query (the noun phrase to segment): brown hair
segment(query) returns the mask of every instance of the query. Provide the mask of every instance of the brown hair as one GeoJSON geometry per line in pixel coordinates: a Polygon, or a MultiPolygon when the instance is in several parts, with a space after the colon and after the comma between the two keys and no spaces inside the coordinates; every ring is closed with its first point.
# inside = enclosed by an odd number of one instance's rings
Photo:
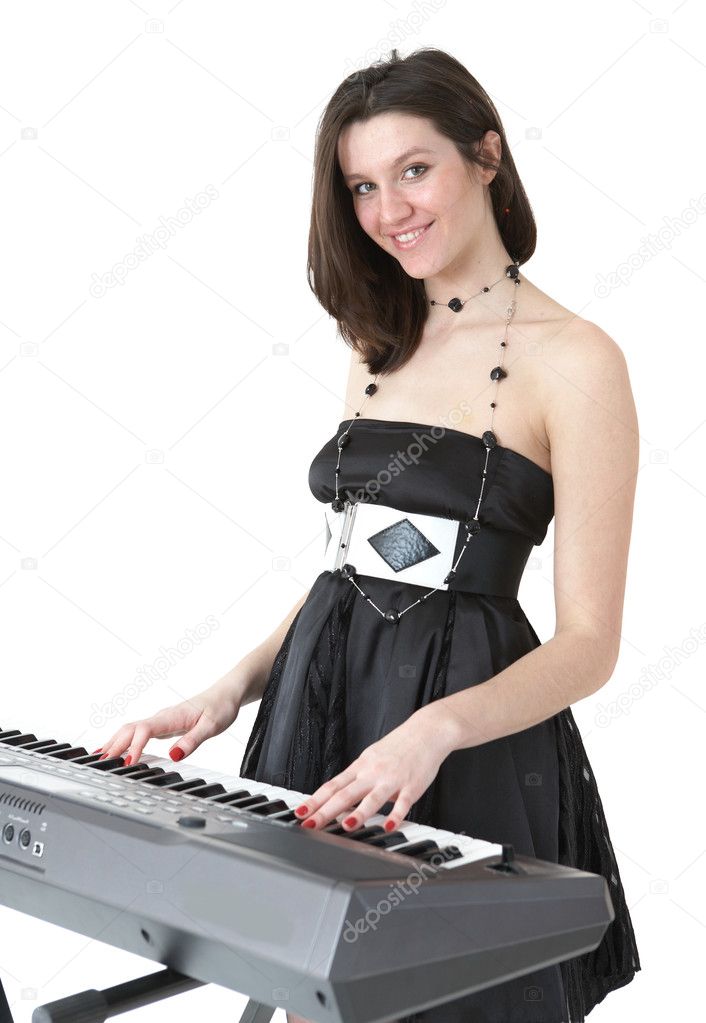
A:
{"type": "Polygon", "coordinates": [[[314,158],[313,197],[308,246],[307,278],[310,287],[324,309],[337,320],[343,341],[360,354],[372,374],[391,372],[406,363],[419,344],[429,310],[423,282],[407,275],[398,262],[363,231],[354,212],[352,196],[344,182],[336,148],[341,129],[353,122],[363,122],[377,114],[394,110],[430,119],[440,133],[452,140],[461,156],[470,164],[495,168],[494,162],[479,155],[476,146],[490,128],[501,136],[502,154],[496,173],[489,186],[494,216],[507,253],[521,265],[532,256],[536,243],[536,223],[506,140],[502,124],[490,97],[467,69],[447,52],[424,46],[402,59],[394,48],[389,57],[343,79],[325,108],[318,125],[314,158]]]}

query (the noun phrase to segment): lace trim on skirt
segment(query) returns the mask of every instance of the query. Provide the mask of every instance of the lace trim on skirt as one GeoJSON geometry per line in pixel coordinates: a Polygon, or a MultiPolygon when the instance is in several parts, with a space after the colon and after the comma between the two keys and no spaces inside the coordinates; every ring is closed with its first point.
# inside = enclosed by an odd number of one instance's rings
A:
{"type": "Polygon", "coordinates": [[[634,932],[601,800],[579,730],[569,707],[555,716],[560,772],[559,863],[603,876],[607,880],[615,914],[596,950],[560,963],[567,1002],[570,1023],[583,1023],[584,1018],[610,991],[628,984],[641,968],[634,932]]]}

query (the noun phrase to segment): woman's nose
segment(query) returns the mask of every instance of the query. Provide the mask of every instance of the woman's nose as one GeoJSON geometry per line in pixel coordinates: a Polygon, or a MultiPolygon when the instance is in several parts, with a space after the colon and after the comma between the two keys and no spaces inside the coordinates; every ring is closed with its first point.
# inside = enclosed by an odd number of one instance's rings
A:
{"type": "Polygon", "coordinates": [[[393,192],[381,193],[379,201],[379,216],[381,227],[381,233],[385,235],[392,233],[398,226],[409,222],[412,214],[412,208],[406,198],[393,192]]]}

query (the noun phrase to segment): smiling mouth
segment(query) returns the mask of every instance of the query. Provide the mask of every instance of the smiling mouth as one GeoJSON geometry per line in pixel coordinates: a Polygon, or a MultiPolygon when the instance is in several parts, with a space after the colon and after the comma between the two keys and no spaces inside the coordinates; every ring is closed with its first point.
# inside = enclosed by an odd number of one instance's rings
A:
{"type": "MultiPolygon", "coordinates": [[[[411,249],[419,245],[426,236],[430,227],[434,224],[434,220],[420,230],[412,239],[405,241],[401,241],[398,236],[390,235],[390,237],[397,248],[403,250],[411,249]]],[[[401,233],[406,237],[408,232],[401,233]]]]}

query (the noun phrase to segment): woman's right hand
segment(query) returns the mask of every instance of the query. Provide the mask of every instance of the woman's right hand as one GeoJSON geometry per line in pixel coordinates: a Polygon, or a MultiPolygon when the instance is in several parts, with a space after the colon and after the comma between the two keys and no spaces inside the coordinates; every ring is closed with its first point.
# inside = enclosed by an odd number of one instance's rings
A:
{"type": "Polygon", "coordinates": [[[187,700],[160,710],[148,718],[124,724],[102,747],[101,760],[125,754],[131,764],[138,763],[145,745],[150,738],[168,738],[182,735],[181,741],[168,751],[173,760],[178,761],[192,753],[205,740],[221,733],[235,721],[240,709],[240,697],[226,696],[220,690],[207,690],[187,700]]]}

